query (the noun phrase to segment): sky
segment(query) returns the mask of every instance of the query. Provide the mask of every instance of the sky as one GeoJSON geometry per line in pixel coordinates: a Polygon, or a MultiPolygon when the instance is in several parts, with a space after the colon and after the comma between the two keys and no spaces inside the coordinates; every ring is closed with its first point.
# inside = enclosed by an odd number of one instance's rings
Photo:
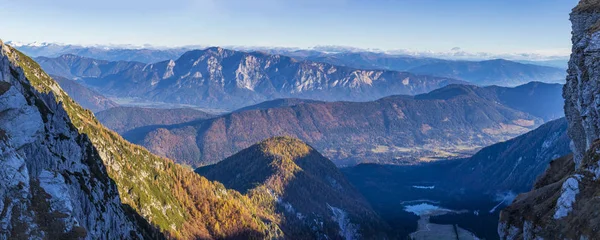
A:
{"type": "Polygon", "coordinates": [[[0,39],[24,42],[56,42],[74,44],[124,44],[164,46],[173,47],[186,45],[292,47],[305,48],[320,45],[332,45],[384,50],[405,49],[420,51],[448,51],[455,47],[469,52],[567,54],[571,51],[569,12],[577,4],[577,0],[254,0],[90,0],[0,0],[0,15],[3,19],[0,29],[0,39]]]}

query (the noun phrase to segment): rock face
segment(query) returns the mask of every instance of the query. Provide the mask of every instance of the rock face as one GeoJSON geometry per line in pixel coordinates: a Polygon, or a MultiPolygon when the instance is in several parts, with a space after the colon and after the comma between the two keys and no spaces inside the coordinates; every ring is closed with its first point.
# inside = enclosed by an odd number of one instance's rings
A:
{"type": "Polygon", "coordinates": [[[310,144],[338,165],[347,166],[362,162],[392,163],[425,161],[438,158],[463,157],[475,152],[479,147],[510,139],[533,129],[543,123],[542,119],[552,115],[537,111],[544,106],[552,106],[554,113],[562,108],[562,101],[555,104],[536,98],[529,101],[529,107],[519,111],[512,108],[516,99],[524,100],[526,96],[552,96],[560,100],[560,85],[552,86],[550,91],[536,91],[534,87],[525,92],[520,88],[478,87],[466,85],[451,85],[430,93],[414,96],[393,96],[370,102],[309,102],[296,105],[263,109],[259,107],[229,114],[203,121],[146,129],[124,136],[129,140],[142,145],[154,153],[196,166],[214,163],[227,157],[266,138],[285,135],[298,138],[310,144]],[[541,118],[527,112],[536,112],[541,118]]]}
{"type": "Polygon", "coordinates": [[[571,58],[569,65],[567,81],[565,86],[563,95],[565,99],[565,114],[569,122],[569,136],[573,142],[574,158],[578,166],[584,154],[595,140],[600,138],[600,97],[597,93],[600,88],[600,64],[597,60],[600,56],[600,33],[597,31],[600,18],[600,8],[596,1],[589,0],[580,2],[571,15],[573,34],[572,38],[573,46],[571,58]]]}
{"type": "MultiPolygon", "coordinates": [[[[61,104],[56,103],[53,93],[41,93],[35,90],[25,76],[23,70],[15,61],[16,52],[0,41],[0,210],[0,239],[44,238],[48,239],[71,238],[100,239],[117,239],[142,238],[142,233],[120,200],[116,185],[109,177],[105,166],[96,149],[87,136],[78,132],[61,104]]],[[[60,88],[57,84],[52,87],[60,88]]]]}
{"type": "Polygon", "coordinates": [[[421,94],[454,83],[466,83],[461,81],[441,77],[423,76],[402,72],[383,70],[366,70],[309,61],[299,61],[290,57],[254,52],[249,53],[218,48],[209,48],[204,50],[188,51],[176,60],[165,61],[152,64],[145,64],[130,62],[110,62],[78,57],[73,55],[67,55],[56,58],[42,58],[38,60],[43,68],[50,73],[70,78],[80,78],[88,85],[105,94],[120,97],[132,97],[150,101],[184,104],[190,104],[203,107],[220,108],[231,110],[269,100],[280,98],[301,98],[331,101],[337,100],[360,101],[368,101],[395,94],[421,94]]]}
{"type": "Polygon", "coordinates": [[[362,195],[358,193],[334,164],[311,147],[299,140],[287,137],[274,137],[254,145],[216,164],[197,169],[197,172],[211,180],[219,181],[229,188],[235,189],[247,195],[252,199],[266,205],[273,205],[278,213],[286,217],[282,224],[283,230],[298,239],[373,239],[384,238],[390,227],[373,211],[362,195]]]}
{"type": "Polygon", "coordinates": [[[498,230],[501,237],[508,239],[535,239],[539,238],[550,239],[600,239],[600,212],[597,207],[600,203],[598,196],[600,192],[600,145],[597,140],[600,136],[600,95],[598,95],[600,78],[600,31],[600,0],[582,0],[573,10],[571,17],[573,32],[572,41],[573,45],[567,80],[563,94],[565,101],[565,113],[568,123],[568,134],[572,141],[573,156],[560,158],[554,161],[543,176],[538,181],[531,192],[519,195],[512,204],[502,212],[498,230]]]}

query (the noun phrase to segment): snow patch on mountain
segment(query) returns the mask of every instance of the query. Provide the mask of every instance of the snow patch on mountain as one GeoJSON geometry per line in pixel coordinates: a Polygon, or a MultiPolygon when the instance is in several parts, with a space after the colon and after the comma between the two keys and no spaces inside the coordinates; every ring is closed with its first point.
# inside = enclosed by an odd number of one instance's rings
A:
{"type": "Polygon", "coordinates": [[[332,211],[333,216],[333,220],[337,222],[340,229],[340,235],[346,239],[346,240],[359,239],[360,239],[360,235],[359,235],[358,231],[359,227],[352,223],[351,223],[347,213],[343,210],[332,206],[328,204],[327,203],[328,208],[332,211]]]}
{"type": "Polygon", "coordinates": [[[582,178],[582,175],[577,174],[572,177],[568,178],[562,185],[561,195],[557,201],[556,206],[556,210],[554,215],[554,219],[559,219],[567,216],[571,212],[573,208],[573,204],[575,203],[576,197],[579,192],[579,182],[582,178]]]}

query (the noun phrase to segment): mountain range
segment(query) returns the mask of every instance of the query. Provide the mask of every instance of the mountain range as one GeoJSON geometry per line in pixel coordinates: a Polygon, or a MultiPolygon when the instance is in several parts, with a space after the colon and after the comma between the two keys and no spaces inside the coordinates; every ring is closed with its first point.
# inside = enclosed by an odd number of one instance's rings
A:
{"type": "Polygon", "coordinates": [[[557,83],[564,84],[566,73],[564,69],[521,63],[500,59],[490,60],[476,62],[470,61],[456,61],[433,63],[420,66],[409,69],[408,71],[418,74],[425,74],[453,78],[470,82],[479,85],[484,85],[517,86],[532,81],[541,81],[551,83],[557,83]]]}
{"type": "MultiPolygon", "coordinates": [[[[297,57],[302,56],[318,56],[338,54],[374,54],[392,57],[398,57],[427,58],[449,60],[462,60],[479,61],[488,59],[504,59],[519,62],[545,66],[549,66],[566,69],[569,55],[530,53],[512,53],[498,54],[482,52],[473,53],[465,51],[459,48],[454,48],[449,51],[417,51],[402,49],[390,50],[355,48],[357,47],[339,46],[330,45],[328,46],[317,46],[309,48],[277,47],[243,46],[222,46],[228,49],[247,52],[258,51],[297,57]]],[[[92,58],[112,61],[129,60],[151,63],[172,59],[179,57],[178,50],[182,53],[189,50],[207,48],[199,45],[195,45],[175,47],[165,47],[146,45],[109,44],[105,45],[83,45],[43,42],[32,42],[28,43],[7,41],[7,43],[28,55],[34,57],[44,56],[49,57],[54,57],[66,54],[74,54],[92,58]]]]}
{"type": "Polygon", "coordinates": [[[161,49],[149,47],[129,46],[86,46],[70,44],[46,43],[42,43],[36,42],[27,44],[15,42],[6,42],[31,57],[57,57],[63,55],[71,54],[100,60],[115,61],[133,61],[147,63],[151,63],[173,59],[178,57],[190,48],[180,47],[182,48],[169,48],[161,49]]]}
{"type": "Polygon", "coordinates": [[[368,101],[395,94],[417,94],[427,92],[449,84],[464,82],[447,78],[415,75],[410,73],[384,70],[363,70],[310,61],[299,61],[289,57],[278,55],[270,55],[258,52],[249,53],[216,48],[186,52],[179,59],[150,64],[131,62],[110,62],[78,57],[74,55],[66,55],[56,58],[37,58],[40,65],[51,74],[77,79],[96,90],[108,96],[138,98],[149,101],[197,105],[201,107],[223,108],[231,110],[269,100],[280,98],[301,98],[330,101],[346,100],[351,101],[368,101]]]}
{"type": "MultiPolygon", "coordinates": [[[[200,166],[217,162],[240,150],[266,138],[283,135],[296,137],[310,144],[338,165],[353,165],[360,162],[407,163],[468,156],[482,146],[509,139],[532,129],[555,116],[562,108],[562,101],[545,101],[547,95],[560,99],[561,86],[538,83],[533,83],[514,88],[489,87],[485,88],[467,85],[451,85],[425,94],[414,96],[393,96],[370,102],[302,102],[289,106],[277,106],[273,108],[251,107],[244,111],[238,111],[213,118],[174,125],[143,127],[124,133],[124,137],[147,148],[154,153],[194,166],[200,166]],[[514,110],[514,99],[530,100],[530,105],[519,110],[514,110]]],[[[258,106],[274,105],[268,102],[258,106]]]]}
{"type": "Polygon", "coordinates": [[[475,84],[484,86],[487,85],[514,86],[523,84],[533,81],[538,81],[552,83],[564,83],[564,79],[566,75],[565,67],[566,63],[557,66],[557,62],[512,61],[500,59],[473,61],[459,60],[450,60],[426,57],[419,57],[404,55],[392,55],[380,53],[368,52],[355,52],[327,53],[311,51],[296,51],[283,53],[299,59],[303,59],[312,61],[329,63],[334,65],[365,69],[383,69],[397,71],[404,71],[419,74],[447,77],[466,81],[475,84]]]}

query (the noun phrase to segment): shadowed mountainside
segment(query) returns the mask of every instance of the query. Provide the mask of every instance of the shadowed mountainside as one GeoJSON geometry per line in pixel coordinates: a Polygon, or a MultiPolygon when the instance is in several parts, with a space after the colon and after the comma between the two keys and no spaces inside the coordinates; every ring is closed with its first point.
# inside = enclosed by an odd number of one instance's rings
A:
{"type": "Polygon", "coordinates": [[[219,181],[227,187],[240,191],[256,201],[267,202],[275,207],[276,211],[284,215],[286,220],[282,227],[285,231],[294,232],[294,236],[301,238],[314,239],[324,235],[336,238],[355,239],[368,239],[384,237],[389,228],[373,211],[364,199],[345,178],[333,163],[311,147],[296,139],[285,137],[274,137],[249,147],[216,164],[197,169],[196,171],[209,179],[219,181]]]}

